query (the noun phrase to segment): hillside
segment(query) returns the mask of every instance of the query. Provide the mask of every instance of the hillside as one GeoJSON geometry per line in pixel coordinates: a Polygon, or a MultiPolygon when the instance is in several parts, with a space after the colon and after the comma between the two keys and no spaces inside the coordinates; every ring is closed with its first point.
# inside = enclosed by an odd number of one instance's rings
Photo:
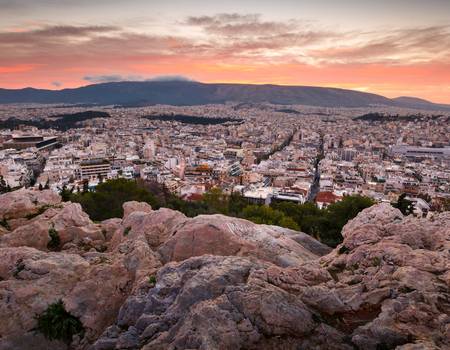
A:
{"type": "Polygon", "coordinates": [[[98,84],[72,89],[65,89],[57,91],[49,90],[41,90],[29,88],[17,90],[0,89],[0,103],[73,103],[107,105],[140,106],[159,104],[180,105],[195,105],[231,102],[254,103],[264,102],[284,105],[297,104],[330,107],[367,107],[373,105],[380,105],[450,110],[450,106],[434,104],[426,101],[419,102],[415,99],[389,99],[379,95],[350,90],[331,88],[299,86],[256,85],[240,84],[208,84],[185,81],[150,81],[146,82],[122,82],[98,84]]]}
{"type": "Polygon", "coordinates": [[[22,190],[0,195],[0,348],[4,350],[37,349],[222,349],[368,349],[442,349],[450,347],[450,255],[450,216],[448,212],[435,216],[432,220],[403,217],[400,211],[387,204],[376,205],[363,211],[343,228],[344,242],[333,251],[305,234],[274,226],[257,225],[245,220],[218,215],[203,215],[191,218],[170,209],[153,210],[147,203],[129,202],[124,204],[124,217],[93,223],[77,203],[62,202],[60,197],[49,190],[22,190]]]}

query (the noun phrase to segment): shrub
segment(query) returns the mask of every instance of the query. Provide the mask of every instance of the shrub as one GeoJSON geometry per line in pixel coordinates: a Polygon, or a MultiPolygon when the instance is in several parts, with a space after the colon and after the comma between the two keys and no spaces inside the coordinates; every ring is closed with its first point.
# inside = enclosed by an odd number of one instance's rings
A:
{"type": "Polygon", "coordinates": [[[50,241],[48,242],[47,247],[48,249],[53,251],[58,249],[60,246],[60,238],[58,233],[54,227],[52,226],[49,230],[48,232],[50,237],[50,241]]]}
{"type": "Polygon", "coordinates": [[[150,277],[149,275],[148,281],[151,286],[154,286],[156,283],[157,282],[156,277],[155,275],[151,275],[150,277]]]}
{"type": "Polygon", "coordinates": [[[80,320],[66,311],[62,300],[61,300],[49,305],[46,311],[36,317],[37,323],[37,330],[50,340],[60,340],[68,344],[71,342],[74,335],[84,333],[84,328],[80,320]]]}
{"type": "Polygon", "coordinates": [[[10,228],[9,224],[6,219],[2,219],[1,221],[0,219],[0,226],[3,226],[5,229],[10,230],[10,228]]]}
{"type": "Polygon", "coordinates": [[[123,233],[125,237],[126,236],[127,236],[131,230],[131,226],[129,226],[125,228],[123,233]]]}

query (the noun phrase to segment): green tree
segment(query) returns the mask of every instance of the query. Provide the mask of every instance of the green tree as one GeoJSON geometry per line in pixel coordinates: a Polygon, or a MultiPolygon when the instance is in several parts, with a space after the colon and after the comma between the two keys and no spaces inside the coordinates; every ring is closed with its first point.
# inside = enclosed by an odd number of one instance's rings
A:
{"type": "Polygon", "coordinates": [[[221,189],[217,188],[214,188],[209,191],[203,194],[203,200],[206,205],[211,213],[215,213],[228,214],[228,207],[229,199],[227,195],[223,193],[221,189]]]}
{"type": "Polygon", "coordinates": [[[442,210],[440,211],[450,211],[450,198],[447,198],[443,200],[442,205],[442,210]]]}
{"type": "Polygon", "coordinates": [[[66,185],[64,185],[60,193],[60,195],[62,199],[62,201],[67,202],[65,201],[70,201],[73,190],[68,190],[66,185]]]}
{"type": "Polygon", "coordinates": [[[295,222],[293,219],[287,216],[283,212],[274,209],[270,207],[262,205],[263,206],[255,205],[249,205],[244,208],[242,214],[243,218],[247,219],[255,223],[260,224],[276,225],[288,228],[295,230],[299,230],[299,226],[295,222]]]}
{"type": "Polygon", "coordinates": [[[123,211],[122,204],[128,201],[133,201],[146,202],[155,207],[159,207],[157,200],[152,194],[132,180],[121,179],[117,179],[104,182],[98,185],[94,191],[71,194],[71,201],[80,203],[85,211],[88,213],[92,220],[101,221],[110,218],[123,216],[123,211]]]}
{"type": "Polygon", "coordinates": [[[233,192],[230,196],[228,202],[228,213],[229,215],[238,217],[242,215],[242,212],[245,207],[248,206],[248,202],[242,195],[242,194],[235,192],[233,192]]]}
{"type": "Polygon", "coordinates": [[[394,203],[393,206],[398,209],[404,214],[402,215],[409,215],[413,213],[413,204],[410,200],[406,199],[406,194],[404,193],[399,196],[397,203],[394,203]]]}
{"type": "Polygon", "coordinates": [[[290,202],[273,203],[272,206],[274,209],[282,211],[285,215],[291,217],[297,224],[303,232],[313,235],[316,230],[317,232],[317,219],[323,215],[322,211],[313,203],[297,204],[290,202]]]}
{"type": "Polygon", "coordinates": [[[371,198],[356,195],[354,196],[345,196],[342,201],[337,202],[328,206],[325,211],[325,215],[317,223],[319,239],[324,243],[330,246],[334,247],[342,242],[343,238],[341,234],[342,229],[348,221],[354,218],[362,210],[371,206],[375,203],[371,198]]]}

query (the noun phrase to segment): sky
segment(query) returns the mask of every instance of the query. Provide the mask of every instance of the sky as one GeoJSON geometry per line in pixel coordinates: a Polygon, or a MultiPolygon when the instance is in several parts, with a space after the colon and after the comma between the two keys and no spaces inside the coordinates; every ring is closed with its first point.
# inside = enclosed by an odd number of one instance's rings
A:
{"type": "Polygon", "coordinates": [[[320,86],[345,88],[380,94],[388,97],[414,96],[442,103],[450,103],[450,0],[234,0],[220,1],[180,0],[0,0],[0,88],[31,87],[53,89],[71,88],[101,82],[175,77],[210,83],[218,82],[320,86]]]}

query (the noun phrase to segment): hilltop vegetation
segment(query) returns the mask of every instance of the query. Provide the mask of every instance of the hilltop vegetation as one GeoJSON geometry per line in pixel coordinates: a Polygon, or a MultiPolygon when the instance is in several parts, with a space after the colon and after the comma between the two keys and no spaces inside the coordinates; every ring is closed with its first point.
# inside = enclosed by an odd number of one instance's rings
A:
{"type": "Polygon", "coordinates": [[[20,125],[31,126],[36,127],[40,129],[54,129],[62,131],[66,131],[70,129],[80,127],[78,124],[87,120],[98,118],[109,118],[110,116],[108,113],[99,111],[87,111],[71,114],[65,114],[55,115],[47,117],[49,119],[44,119],[24,120],[12,117],[4,121],[0,121],[0,129],[17,129],[20,125]]]}
{"type": "MultiPolygon", "coordinates": [[[[354,118],[354,120],[359,120],[371,122],[379,122],[402,121],[413,121],[418,120],[423,121],[428,119],[433,120],[445,117],[442,115],[438,115],[426,116],[421,114],[401,115],[390,115],[379,113],[373,112],[375,113],[368,113],[354,118]]],[[[449,121],[450,117],[447,117],[445,121],[449,121]]]]}
{"type": "Polygon", "coordinates": [[[219,118],[212,118],[206,117],[185,115],[179,114],[168,115],[162,114],[164,115],[152,115],[142,117],[149,120],[170,121],[174,121],[179,122],[184,124],[205,125],[214,125],[228,123],[241,123],[244,121],[241,119],[225,118],[221,117],[219,118]]]}
{"type": "Polygon", "coordinates": [[[75,193],[68,193],[65,189],[61,195],[64,199],[80,203],[84,211],[88,213],[92,220],[99,221],[116,217],[122,217],[123,213],[122,204],[128,201],[136,201],[149,203],[154,209],[164,207],[180,211],[190,218],[203,214],[221,214],[246,219],[258,224],[274,225],[304,232],[316,238],[323,243],[333,247],[342,242],[341,230],[346,223],[357,215],[360,211],[373,205],[373,201],[367,197],[355,196],[349,196],[325,209],[319,209],[312,202],[300,205],[292,203],[274,203],[271,207],[255,205],[251,205],[239,194],[226,195],[219,189],[212,189],[204,194],[199,201],[188,202],[172,194],[165,188],[159,184],[121,179],[107,181],[98,185],[94,191],[75,193]]]}

